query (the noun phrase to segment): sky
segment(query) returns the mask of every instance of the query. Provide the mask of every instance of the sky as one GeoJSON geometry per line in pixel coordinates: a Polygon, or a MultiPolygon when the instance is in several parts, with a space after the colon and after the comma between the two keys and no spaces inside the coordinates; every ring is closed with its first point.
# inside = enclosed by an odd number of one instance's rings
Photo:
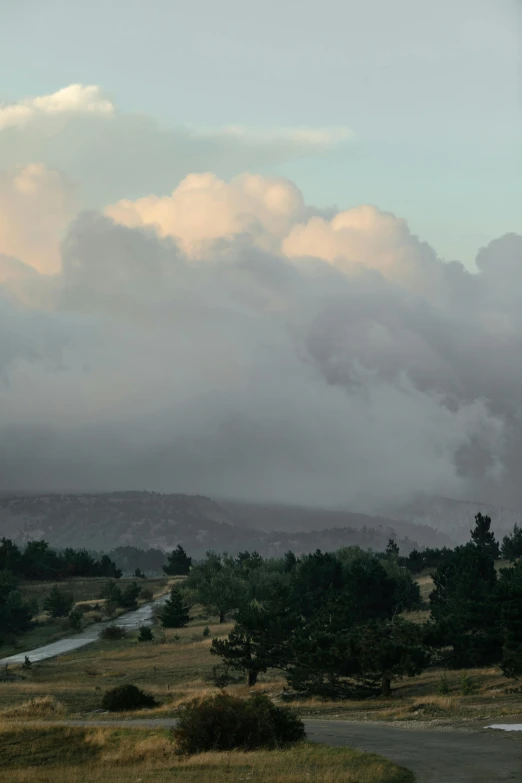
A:
{"type": "Polygon", "coordinates": [[[0,105],[0,489],[40,491],[138,489],[200,493],[218,497],[324,505],[383,514],[421,494],[490,502],[522,509],[522,165],[520,6],[510,0],[390,1],[216,2],[0,0],[0,105]]]}
{"type": "MultiPolygon", "coordinates": [[[[435,245],[446,260],[458,259],[472,268],[477,250],[499,234],[520,229],[522,218],[522,168],[521,5],[517,0],[442,0],[436,4],[415,0],[367,0],[281,1],[197,0],[188,3],[177,0],[75,0],[0,0],[0,73],[10,75],[2,81],[1,101],[12,101],[52,93],[70,84],[99,85],[121,111],[143,115],[165,127],[191,126],[211,128],[233,125],[254,129],[288,127],[334,127],[351,129],[354,140],[318,157],[311,155],[290,160],[271,156],[251,161],[259,172],[283,174],[297,183],[310,203],[343,208],[369,202],[407,218],[416,233],[435,245]]],[[[239,174],[242,161],[213,166],[222,175],[239,174]]],[[[148,182],[132,196],[146,195],[148,182]]]]}

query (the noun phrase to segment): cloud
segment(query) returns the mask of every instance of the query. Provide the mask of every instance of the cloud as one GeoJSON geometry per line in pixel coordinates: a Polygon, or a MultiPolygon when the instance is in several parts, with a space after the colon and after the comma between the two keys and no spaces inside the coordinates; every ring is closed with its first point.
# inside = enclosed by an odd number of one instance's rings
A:
{"type": "MultiPolygon", "coordinates": [[[[74,191],[62,176],[55,171],[51,171],[41,164],[31,164],[26,166],[18,166],[0,173],[0,254],[19,260],[17,264],[9,261],[9,277],[13,276],[15,267],[20,271],[19,261],[36,271],[46,274],[52,274],[59,271],[61,264],[59,247],[63,235],[75,211],[74,191]]],[[[7,273],[7,261],[3,261],[4,277],[7,273]]]]}
{"type": "MultiPolygon", "coordinates": [[[[101,211],[82,212],[71,221],[60,247],[59,272],[44,276],[50,262],[38,262],[38,243],[24,245],[23,219],[8,250],[0,245],[0,293],[0,329],[3,336],[0,353],[0,470],[6,487],[73,489],[150,488],[252,499],[330,505],[382,512],[420,492],[522,505],[520,484],[522,417],[519,394],[522,383],[520,252],[522,237],[507,234],[479,252],[476,275],[439,259],[434,249],[411,234],[406,221],[369,205],[328,216],[305,204],[297,187],[287,180],[247,174],[225,181],[213,174],[191,174],[167,195],[119,201],[101,211]]],[[[28,193],[68,193],[60,178],[42,167],[35,172],[19,169],[0,179],[11,214],[23,215],[16,177],[38,182],[28,193]]],[[[62,223],[42,235],[42,258],[47,255],[61,229],[62,223]]]]}
{"type": "Polygon", "coordinates": [[[38,161],[79,183],[84,206],[99,208],[123,198],[136,198],[146,194],[171,192],[173,183],[194,172],[215,171],[222,176],[228,177],[243,171],[322,154],[353,141],[353,132],[345,127],[249,128],[242,127],[204,128],[184,124],[172,127],[161,125],[145,115],[120,111],[98,86],[73,84],[53,94],[27,99],[14,104],[0,105],[0,169],[38,161]]]}
{"type": "Polygon", "coordinates": [[[84,86],[80,84],[72,84],[52,94],[23,100],[19,102],[10,104],[0,104],[0,131],[12,127],[24,127],[30,122],[46,116],[92,113],[105,115],[114,113],[115,106],[103,96],[101,89],[97,86],[84,86]]]}

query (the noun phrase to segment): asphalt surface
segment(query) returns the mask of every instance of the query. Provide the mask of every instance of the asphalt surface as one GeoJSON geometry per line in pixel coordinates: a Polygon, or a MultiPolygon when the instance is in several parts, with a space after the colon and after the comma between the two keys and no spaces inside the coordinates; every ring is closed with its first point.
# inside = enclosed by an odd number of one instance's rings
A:
{"type": "Polygon", "coordinates": [[[116,618],[91,625],[79,633],[38,648],[9,656],[0,659],[0,665],[24,663],[26,655],[32,663],[56,657],[68,653],[97,641],[102,630],[107,626],[114,625],[133,631],[143,625],[151,625],[153,621],[153,610],[156,605],[166,600],[167,596],[163,596],[152,602],[144,605],[137,609],[121,615],[116,618]]]}
{"type": "MultiPolygon", "coordinates": [[[[418,728],[414,726],[402,727],[387,723],[362,723],[311,719],[305,721],[307,735],[310,740],[332,746],[346,746],[382,755],[396,763],[413,771],[418,783],[498,783],[506,781],[522,782],[522,733],[497,731],[483,728],[418,728]]],[[[169,728],[175,725],[175,719],[131,719],[120,721],[63,721],[60,725],[90,725],[159,728],[169,728]]]]}

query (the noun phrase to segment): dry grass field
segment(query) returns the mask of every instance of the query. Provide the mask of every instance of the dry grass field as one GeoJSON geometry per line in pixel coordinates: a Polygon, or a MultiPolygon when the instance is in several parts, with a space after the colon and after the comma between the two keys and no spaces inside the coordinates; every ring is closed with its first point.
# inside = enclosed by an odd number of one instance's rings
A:
{"type": "MultiPolygon", "coordinates": [[[[211,669],[221,661],[210,653],[211,637],[227,634],[232,624],[209,623],[210,636],[205,638],[202,631],[207,621],[195,620],[185,629],[154,629],[156,640],[151,643],[138,643],[136,633],[118,642],[101,641],[65,656],[34,664],[29,671],[13,668],[24,680],[0,683],[1,695],[0,715],[6,719],[18,717],[12,710],[25,704],[29,715],[34,708],[30,700],[53,697],[62,715],[86,718],[90,715],[100,720],[99,708],[103,692],[118,684],[133,683],[155,695],[161,706],[145,713],[150,716],[173,717],[180,703],[188,698],[216,692],[211,669]]],[[[303,715],[360,720],[393,720],[453,722],[481,720],[522,713],[522,688],[516,682],[506,679],[498,669],[490,668],[463,672],[434,670],[394,683],[392,697],[388,699],[376,698],[359,701],[326,702],[318,699],[296,700],[289,703],[303,715]],[[440,694],[443,676],[447,682],[446,693],[440,694]]],[[[258,689],[267,692],[277,701],[285,699],[285,679],[276,671],[260,676],[258,689]]],[[[247,694],[247,689],[240,679],[226,687],[230,692],[247,694]]],[[[49,715],[41,714],[41,718],[56,716],[55,708],[49,708],[49,715]]]]}
{"type": "Polygon", "coordinates": [[[134,780],[143,783],[167,783],[173,780],[180,783],[238,783],[251,780],[257,783],[405,783],[414,783],[413,775],[379,756],[344,748],[330,748],[305,742],[288,750],[247,752],[207,753],[181,759],[176,756],[175,748],[167,730],[62,727],[52,726],[29,726],[19,723],[0,723],[0,783],[127,783],[134,780]]]}

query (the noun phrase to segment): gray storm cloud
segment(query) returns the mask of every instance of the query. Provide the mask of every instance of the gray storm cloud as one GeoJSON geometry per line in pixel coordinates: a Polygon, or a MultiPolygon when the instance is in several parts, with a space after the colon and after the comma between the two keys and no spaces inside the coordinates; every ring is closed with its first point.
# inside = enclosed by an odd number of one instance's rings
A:
{"type": "Polygon", "coordinates": [[[102,212],[83,212],[71,221],[69,187],[44,167],[6,171],[0,180],[0,199],[12,218],[0,230],[0,472],[5,489],[93,490],[131,488],[202,493],[239,498],[340,506],[378,512],[422,492],[522,506],[521,469],[522,309],[522,236],[501,236],[477,254],[477,273],[440,260],[434,250],[411,234],[405,221],[369,205],[330,215],[305,205],[298,189],[285,179],[245,175],[226,182],[210,174],[188,176],[167,196],[115,202],[102,212]],[[33,221],[30,242],[25,231],[26,218],[33,221]]]}

